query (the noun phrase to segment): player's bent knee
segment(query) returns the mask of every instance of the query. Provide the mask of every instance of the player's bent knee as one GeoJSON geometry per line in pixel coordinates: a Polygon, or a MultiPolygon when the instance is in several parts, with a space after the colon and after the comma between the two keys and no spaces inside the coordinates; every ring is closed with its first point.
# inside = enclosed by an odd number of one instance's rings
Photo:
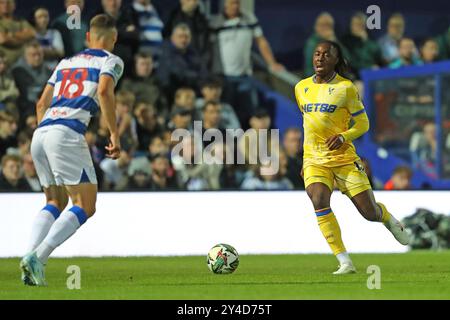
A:
{"type": "Polygon", "coordinates": [[[317,192],[317,193],[312,194],[310,197],[311,200],[315,209],[321,209],[329,207],[329,199],[322,193],[317,192]]]}
{"type": "Polygon", "coordinates": [[[306,190],[309,197],[313,205],[316,210],[330,207],[330,198],[331,194],[326,186],[322,184],[312,184],[306,190]]]}

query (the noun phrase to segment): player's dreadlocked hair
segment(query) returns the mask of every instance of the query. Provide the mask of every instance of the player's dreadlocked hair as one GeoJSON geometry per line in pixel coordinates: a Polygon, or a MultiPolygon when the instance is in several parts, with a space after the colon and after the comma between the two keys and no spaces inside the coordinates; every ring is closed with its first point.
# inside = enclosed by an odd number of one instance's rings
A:
{"type": "Polygon", "coordinates": [[[323,44],[328,44],[336,49],[338,56],[338,61],[336,65],[334,70],[340,75],[342,76],[346,76],[349,70],[348,64],[343,55],[341,47],[338,43],[330,40],[321,40],[318,45],[323,44]]]}

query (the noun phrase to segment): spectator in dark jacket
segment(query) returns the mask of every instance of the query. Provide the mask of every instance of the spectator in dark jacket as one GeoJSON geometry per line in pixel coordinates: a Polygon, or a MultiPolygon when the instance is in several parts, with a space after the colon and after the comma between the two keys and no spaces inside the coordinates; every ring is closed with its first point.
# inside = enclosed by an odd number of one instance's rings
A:
{"type": "Polygon", "coordinates": [[[0,191],[31,191],[29,184],[23,176],[21,169],[22,162],[20,157],[15,155],[6,155],[2,157],[1,166],[2,164],[2,171],[0,175],[0,191]]]}
{"type": "Polygon", "coordinates": [[[223,85],[222,81],[218,77],[213,77],[205,80],[201,85],[201,91],[202,97],[197,99],[195,103],[195,107],[196,109],[195,113],[194,120],[202,120],[203,117],[202,110],[206,102],[211,101],[219,102],[221,105],[221,127],[228,129],[237,129],[241,128],[239,120],[236,113],[231,105],[221,100],[222,95],[222,91],[223,85]]]}
{"type": "Polygon", "coordinates": [[[180,0],[180,5],[172,11],[166,24],[163,33],[165,39],[170,37],[175,26],[181,23],[188,25],[192,34],[192,39],[191,46],[201,55],[204,60],[208,62],[210,57],[209,50],[209,24],[205,16],[201,11],[199,7],[199,0],[180,0]]]}
{"type": "Polygon", "coordinates": [[[177,182],[174,175],[174,171],[170,169],[170,164],[169,160],[166,155],[162,154],[151,155],[151,169],[150,186],[150,190],[154,191],[163,190],[173,190],[178,189],[177,182]]]}
{"type": "Polygon", "coordinates": [[[118,39],[114,49],[113,53],[117,55],[123,59],[125,67],[124,71],[125,75],[131,75],[132,71],[133,57],[137,52],[139,45],[139,23],[137,13],[128,6],[122,6],[122,0],[102,0],[102,10],[98,13],[104,13],[109,15],[116,20],[116,26],[118,33],[118,39]]]}
{"type": "Polygon", "coordinates": [[[244,190],[291,190],[295,188],[292,183],[286,176],[286,171],[287,161],[286,156],[283,151],[279,150],[277,157],[274,161],[278,162],[278,170],[276,170],[277,164],[270,162],[266,164],[257,164],[253,171],[249,171],[246,176],[241,185],[240,188],[244,190]]]}
{"type": "Polygon", "coordinates": [[[44,54],[43,49],[37,41],[29,42],[25,47],[24,58],[19,59],[12,69],[12,74],[20,93],[18,100],[18,105],[21,115],[27,115],[31,113],[35,114],[35,104],[52,73],[52,70],[48,63],[44,61],[44,54]]]}
{"type": "Polygon", "coordinates": [[[4,53],[0,51],[0,111],[8,111],[16,117],[20,116],[19,115],[16,105],[16,101],[19,95],[17,87],[8,67],[7,61],[4,53]]]}
{"type": "Polygon", "coordinates": [[[154,73],[152,54],[142,52],[135,55],[134,71],[133,76],[123,80],[121,88],[125,90],[133,92],[137,102],[145,102],[153,105],[158,109],[158,115],[165,117],[168,113],[168,106],[167,101],[160,87],[159,81],[154,73]]]}
{"type": "Polygon", "coordinates": [[[305,188],[303,179],[301,176],[301,171],[303,164],[303,158],[302,135],[300,129],[293,127],[289,128],[284,132],[283,145],[287,158],[287,172],[286,176],[292,183],[295,189],[299,189],[304,190],[305,188]]]}
{"type": "Polygon", "coordinates": [[[36,34],[34,29],[27,21],[22,18],[16,17],[14,14],[16,7],[16,0],[3,0],[0,4],[0,51],[4,53],[6,59],[9,64],[14,64],[23,53],[23,49],[25,44],[33,39],[36,34]]]}
{"type": "Polygon", "coordinates": [[[14,117],[9,113],[5,111],[0,111],[0,157],[6,154],[8,148],[13,147],[13,148],[17,147],[18,143],[16,134],[17,128],[17,123],[14,117]]]}
{"type": "Polygon", "coordinates": [[[423,62],[426,63],[432,63],[438,61],[440,53],[439,52],[439,47],[438,43],[435,39],[431,38],[426,38],[423,42],[420,48],[420,54],[423,62]]]}
{"type": "Polygon", "coordinates": [[[346,35],[342,38],[342,42],[349,52],[350,57],[349,61],[352,73],[353,73],[359,76],[359,71],[363,69],[368,69],[381,66],[383,63],[380,49],[377,42],[370,39],[366,29],[366,15],[362,12],[358,12],[352,16],[350,26],[350,33],[346,35]]]}
{"type": "Polygon", "coordinates": [[[405,37],[400,40],[399,45],[398,51],[400,56],[389,64],[389,68],[398,68],[403,66],[416,65],[420,65],[424,62],[418,57],[417,53],[417,49],[413,39],[405,37]]]}
{"type": "MultiPolygon", "coordinates": [[[[306,40],[304,47],[304,67],[303,74],[306,78],[314,74],[313,62],[312,62],[315,49],[319,42],[325,40],[330,40],[336,42],[340,44],[339,40],[336,35],[335,28],[335,22],[333,17],[330,13],[326,12],[322,12],[315,18],[314,29],[314,33],[309,36],[306,40]]],[[[349,54],[345,47],[341,45],[344,57],[348,60],[349,54]]]]}
{"type": "Polygon", "coordinates": [[[198,90],[200,81],[206,77],[206,65],[197,52],[190,46],[192,37],[189,27],[185,24],[178,24],[173,30],[170,41],[164,43],[158,71],[158,75],[165,90],[168,97],[172,97],[177,88],[184,86],[191,86],[198,90]]]}
{"type": "Polygon", "coordinates": [[[443,33],[436,37],[436,41],[438,44],[439,60],[450,59],[450,27],[443,33]]]}
{"type": "Polygon", "coordinates": [[[163,127],[158,123],[157,118],[156,111],[153,105],[146,103],[138,103],[134,111],[134,114],[137,120],[136,127],[138,139],[138,151],[146,152],[148,147],[151,140],[154,136],[161,135],[163,131],[163,127]]]}
{"type": "Polygon", "coordinates": [[[51,24],[51,28],[58,30],[61,34],[64,45],[64,51],[66,56],[71,56],[83,50],[86,46],[86,39],[85,41],[86,33],[89,28],[89,23],[86,18],[86,14],[83,13],[84,5],[84,0],[65,0],[65,6],[66,10],[60,15],[53,20],[51,24]],[[67,26],[70,16],[66,11],[70,6],[78,6],[80,13],[80,23],[77,27],[69,29],[67,26]]]}
{"type": "Polygon", "coordinates": [[[405,20],[402,14],[394,13],[389,18],[386,29],[387,33],[379,38],[377,40],[382,53],[383,58],[386,64],[388,64],[399,58],[399,41],[403,38],[406,24],[405,20]]]}

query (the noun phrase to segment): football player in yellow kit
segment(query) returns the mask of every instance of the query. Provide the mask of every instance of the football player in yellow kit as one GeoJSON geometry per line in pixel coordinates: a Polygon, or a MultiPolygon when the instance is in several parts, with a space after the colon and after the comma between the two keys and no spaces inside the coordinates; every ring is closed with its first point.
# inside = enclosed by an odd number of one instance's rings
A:
{"type": "Polygon", "coordinates": [[[381,222],[393,234],[397,241],[404,245],[409,244],[409,236],[400,223],[393,215],[389,213],[383,204],[375,201],[373,193],[362,163],[352,142],[369,130],[369,121],[356,88],[352,82],[342,76],[346,70],[346,63],[343,58],[341,49],[337,43],[330,41],[322,41],[317,45],[313,57],[314,75],[299,82],[295,87],[295,93],[298,105],[303,115],[304,135],[304,154],[303,175],[307,193],[313,204],[321,231],[340,264],[339,269],[333,274],[344,274],[357,272],[351,260],[342,241],[340,227],[330,206],[330,198],[335,183],[340,190],[350,198],[363,217],[370,221],[381,222]],[[349,126],[352,119],[353,126],[349,126]]]}

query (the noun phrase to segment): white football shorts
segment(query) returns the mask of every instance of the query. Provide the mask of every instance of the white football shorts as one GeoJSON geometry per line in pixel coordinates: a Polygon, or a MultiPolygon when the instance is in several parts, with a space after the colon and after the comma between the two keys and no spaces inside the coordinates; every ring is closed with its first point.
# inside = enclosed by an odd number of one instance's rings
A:
{"type": "Polygon", "coordinates": [[[87,142],[83,136],[65,125],[54,125],[46,126],[36,129],[33,135],[31,146],[31,153],[39,180],[43,187],[48,187],[51,185],[77,185],[81,183],[88,183],[97,184],[95,171],[87,142]]]}

